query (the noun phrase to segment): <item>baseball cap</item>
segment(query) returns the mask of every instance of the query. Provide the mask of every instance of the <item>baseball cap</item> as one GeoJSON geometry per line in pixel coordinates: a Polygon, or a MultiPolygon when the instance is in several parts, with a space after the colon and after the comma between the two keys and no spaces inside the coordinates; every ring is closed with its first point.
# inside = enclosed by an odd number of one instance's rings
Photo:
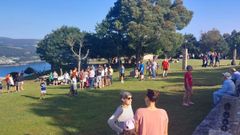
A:
{"type": "Polygon", "coordinates": [[[222,73],[224,77],[228,78],[232,76],[231,75],[229,72],[224,72],[226,73],[222,73]]]}

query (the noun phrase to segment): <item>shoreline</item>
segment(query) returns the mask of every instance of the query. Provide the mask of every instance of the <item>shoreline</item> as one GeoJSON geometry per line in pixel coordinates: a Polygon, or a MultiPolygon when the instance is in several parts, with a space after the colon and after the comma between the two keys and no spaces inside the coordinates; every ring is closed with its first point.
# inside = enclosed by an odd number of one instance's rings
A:
{"type": "Polygon", "coordinates": [[[17,63],[9,64],[0,64],[0,67],[8,67],[21,66],[29,64],[38,63],[48,63],[46,61],[36,60],[32,60],[34,61],[29,61],[17,63]]]}

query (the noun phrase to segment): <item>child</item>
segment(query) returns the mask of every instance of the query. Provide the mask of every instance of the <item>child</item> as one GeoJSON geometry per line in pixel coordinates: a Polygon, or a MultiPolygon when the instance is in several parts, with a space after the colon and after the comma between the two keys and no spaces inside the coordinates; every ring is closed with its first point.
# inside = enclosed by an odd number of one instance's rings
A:
{"type": "Polygon", "coordinates": [[[73,77],[71,81],[70,92],[70,96],[73,96],[77,95],[77,81],[76,77],[73,77]]]}
{"type": "Polygon", "coordinates": [[[183,104],[181,105],[186,106],[188,106],[193,104],[195,103],[191,102],[191,97],[193,93],[192,88],[192,72],[191,72],[193,68],[191,67],[193,66],[188,65],[186,69],[187,69],[187,71],[184,75],[184,81],[185,91],[183,99],[183,104]]]}
{"type": "Polygon", "coordinates": [[[165,59],[162,63],[163,76],[162,74],[163,78],[166,77],[167,77],[169,67],[169,63],[166,57],[165,59]]]}
{"type": "Polygon", "coordinates": [[[46,94],[46,83],[43,78],[40,83],[41,91],[40,99],[44,99],[44,98],[46,94]]]}

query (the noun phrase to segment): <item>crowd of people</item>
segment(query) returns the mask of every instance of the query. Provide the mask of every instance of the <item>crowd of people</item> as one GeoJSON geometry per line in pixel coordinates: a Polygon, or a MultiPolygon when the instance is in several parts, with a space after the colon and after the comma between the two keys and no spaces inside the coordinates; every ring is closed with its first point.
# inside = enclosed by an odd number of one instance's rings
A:
{"type": "Polygon", "coordinates": [[[202,67],[208,67],[206,66],[215,67],[219,67],[220,65],[221,54],[218,52],[213,52],[215,51],[211,52],[211,51],[205,54],[201,54],[202,62],[202,67]]]}
{"type": "MultiPolygon", "coordinates": [[[[70,88],[69,95],[77,95],[77,89],[84,90],[82,89],[88,88],[92,89],[101,88],[112,85],[113,81],[112,80],[113,72],[113,68],[109,65],[108,67],[105,63],[104,65],[100,65],[96,66],[92,65],[93,66],[89,66],[85,69],[81,69],[79,72],[76,67],[68,73],[69,72],[66,72],[61,76],[60,77],[56,71],[50,73],[47,79],[42,79],[41,82],[45,82],[46,85],[59,85],[63,84],[68,85],[70,84],[70,88]],[[78,85],[79,83],[79,87],[78,85]]],[[[41,90],[42,92],[42,88],[46,93],[46,88],[43,88],[41,85],[41,90]]],[[[124,72],[123,75],[124,77],[124,72]]]]}
{"type": "Polygon", "coordinates": [[[1,78],[0,81],[0,94],[4,93],[3,92],[4,89],[5,91],[6,89],[7,93],[15,92],[19,92],[23,90],[24,90],[24,73],[22,72],[20,72],[14,75],[8,74],[4,77],[6,78],[1,78]]]}
{"type": "Polygon", "coordinates": [[[151,60],[149,59],[144,65],[143,61],[139,61],[136,65],[134,69],[134,75],[132,75],[136,78],[139,78],[140,81],[144,80],[145,76],[145,75],[152,79],[156,79],[158,72],[161,66],[162,72],[162,77],[165,78],[168,76],[168,71],[170,68],[170,64],[169,60],[171,59],[166,58],[162,61],[162,65],[158,64],[156,59],[151,60]]]}

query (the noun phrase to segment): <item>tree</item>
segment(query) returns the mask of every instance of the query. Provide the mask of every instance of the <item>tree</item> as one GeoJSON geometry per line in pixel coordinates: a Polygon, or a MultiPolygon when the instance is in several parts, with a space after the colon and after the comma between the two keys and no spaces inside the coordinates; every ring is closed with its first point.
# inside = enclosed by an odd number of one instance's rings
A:
{"type": "Polygon", "coordinates": [[[77,59],[75,55],[73,54],[72,49],[74,50],[74,51],[79,49],[80,45],[80,41],[82,41],[84,37],[83,36],[83,35],[78,28],[74,27],[62,26],[62,27],[56,30],[55,30],[51,33],[46,35],[43,40],[40,41],[37,46],[37,52],[42,60],[44,60],[51,64],[54,69],[60,69],[61,72],[63,67],[74,66],[75,66],[77,62],[77,59]],[[70,40],[73,40],[71,43],[70,40]]]}
{"type": "Polygon", "coordinates": [[[72,52],[77,60],[78,64],[78,71],[82,70],[81,69],[81,61],[86,59],[89,53],[89,49],[88,49],[86,54],[84,55],[86,56],[82,56],[83,41],[84,39],[83,40],[84,35],[82,34],[78,28],[71,28],[73,29],[72,33],[68,34],[70,35],[66,35],[67,37],[66,36],[66,41],[67,45],[71,46],[70,47],[72,52]]]}
{"type": "MultiPolygon", "coordinates": [[[[176,48],[176,43],[180,45],[182,39],[180,34],[176,33],[176,30],[180,30],[187,26],[190,21],[192,17],[192,12],[187,10],[183,5],[182,0],[175,0],[172,4],[170,0],[117,0],[114,5],[110,10],[106,17],[103,21],[97,28],[97,33],[103,35],[103,37],[112,37],[112,39],[115,39],[115,43],[117,49],[127,48],[128,49],[134,50],[134,52],[138,61],[142,57],[144,53],[151,53],[153,49],[151,48],[156,48],[155,53],[164,52],[170,53],[173,50],[170,48],[176,48]],[[165,34],[173,38],[169,41],[171,42],[167,41],[169,37],[165,36],[165,34]]],[[[123,52],[125,51],[121,50],[123,52]]]]}
{"type": "Polygon", "coordinates": [[[233,50],[231,52],[230,50],[228,54],[231,58],[233,54],[233,52],[232,52],[236,47],[238,56],[240,55],[240,32],[238,32],[235,30],[234,30],[230,33],[232,34],[225,33],[223,36],[225,41],[227,42],[230,49],[231,50],[233,50]]]}
{"type": "Polygon", "coordinates": [[[200,53],[199,43],[198,42],[196,38],[193,34],[185,34],[184,37],[184,42],[177,50],[177,55],[180,55],[182,53],[182,49],[186,47],[188,50],[188,52],[194,54],[198,56],[200,53]]]}
{"type": "Polygon", "coordinates": [[[226,54],[228,52],[229,48],[227,43],[224,39],[223,37],[217,29],[212,29],[214,30],[211,30],[205,33],[202,33],[199,43],[200,43],[200,48],[203,53],[210,51],[215,51],[220,52],[226,54]]]}

